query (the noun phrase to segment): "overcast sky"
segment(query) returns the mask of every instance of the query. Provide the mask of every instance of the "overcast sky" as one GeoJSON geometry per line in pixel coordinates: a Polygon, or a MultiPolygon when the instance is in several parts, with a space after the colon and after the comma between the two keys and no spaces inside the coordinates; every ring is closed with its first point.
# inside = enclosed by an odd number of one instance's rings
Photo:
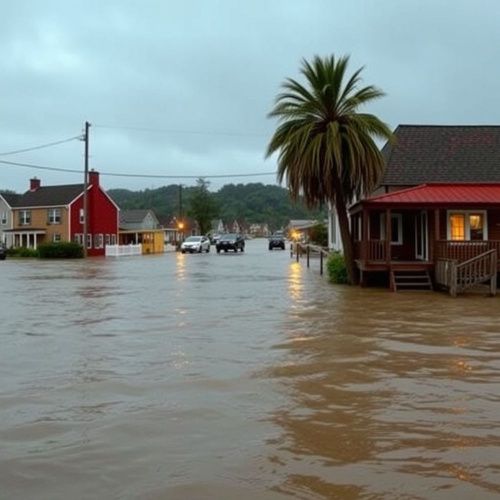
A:
{"type": "MultiPolygon", "coordinates": [[[[15,155],[2,154],[80,135],[86,119],[92,123],[90,135],[91,167],[102,172],[156,175],[209,175],[275,172],[275,161],[265,158],[266,147],[276,123],[266,117],[285,77],[298,77],[302,57],[350,54],[350,72],[364,65],[363,83],[379,86],[388,95],[369,109],[394,128],[399,124],[500,124],[500,0],[184,0],[13,1],[3,0],[0,19],[0,160],[69,169],[83,169],[83,142],[75,140],[53,147],[15,155]]],[[[81,183],[83,174],[44,171],[0,164],[0,188],[23,192],[34,174],[45,184],[81,183]]],[[[103,175],[102,182],[106,188],[144,189],[175,183],[194,185],[194,180],[113,177],[103,175]]],[[[260,177],[212,179],[212,189],[230,182],[276,182],[274,174],[260,177]]]]}

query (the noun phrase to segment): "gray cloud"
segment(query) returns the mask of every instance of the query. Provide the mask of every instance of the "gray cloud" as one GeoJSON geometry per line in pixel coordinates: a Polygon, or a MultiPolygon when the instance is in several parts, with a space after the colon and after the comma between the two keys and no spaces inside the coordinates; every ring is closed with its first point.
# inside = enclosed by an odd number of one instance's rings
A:
{"type": "MultiPolygon", "coordinates": [[[[266,116],[285,76],[297,77],[301,59],[316,54],[351,54],[351,70],[365,65],[364,81],[381,87],[388,95],[370,108],[393,127],[399,123],[500,124],[500,111],[495,99],[499,78],[500,34],[498,28],[500,5],[499,1],[373,0],[274,0],[245,2],[225,1],[122,1],[90,2],[58,1],[36,2],[24,0],[3,5],[0,21],[0,152],[48,142],[79,134],[86,119],[93,123],[91,138],[92,167],[108,172],[200,175],[274,171],[274,161],[263,159],[266,146],[275,124],[266,116]],[[97,125],[114,125],[126,128],[104,128],[97,125]],[[157,129],[150,132],[132,127],[157,129]]],[[[78,142],[3,159],[66,168],[83,167],[83,144],[78,142]]],[[[0,166],[0,188],[24,190],[31,175],[38,175],[45,184],[79,182],[79,176],[0,166]]],[[[103,178],[106,187],[140,188],[163,185],[174,181],[103,178]]],[[[261,177],[252,181],[275,182],[273,177],[261,177]]],[[[213,186],[239,180],[214,180],[213,186]]]]}

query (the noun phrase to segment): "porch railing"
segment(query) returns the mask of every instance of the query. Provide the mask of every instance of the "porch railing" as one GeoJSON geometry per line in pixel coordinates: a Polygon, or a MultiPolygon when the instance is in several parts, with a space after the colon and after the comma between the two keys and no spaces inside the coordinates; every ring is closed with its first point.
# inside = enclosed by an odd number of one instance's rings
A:
{"type": "MultiPolygon", "coordinates": [[[[448,259],[460,262],[466,261],[490,250],[496,250],[500,259],[500,240],[472,241],[439,240],[435,242],[434,262],[440,259],[448,259]]],[[[370,261],[386,261],[386,244],[385,240],[368,240],[366,241],[358,241],[354,242],[354,248],[355,258],[370,261]]]]}
{"type": "Polygon", "coordinates": [[[498,254],[496,249],[492,249],[465,261],[459,263],[456,259],[439,258],[436,262],[435,275],[436,283],[447,288],[452,296],[454,296],[478,284],[490,281],[490,294],[495,296],[497,283],[497,268],[498,254]]]}
{"type": "Polygon", "coordinates": [[[468,260],[490,250],[496,250],[498,255],[500,256],[500,240],[472,241],[438,240],[436,243],[436,247],[435,259],[452,259],[461,262],[468,260]]]}

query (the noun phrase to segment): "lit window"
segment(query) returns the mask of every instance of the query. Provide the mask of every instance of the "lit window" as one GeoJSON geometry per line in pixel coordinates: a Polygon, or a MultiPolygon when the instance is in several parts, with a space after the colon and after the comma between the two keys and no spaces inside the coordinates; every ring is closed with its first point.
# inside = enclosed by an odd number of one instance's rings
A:
{"type": "Polygon", "coordinates": [[[487,239],[487,235],[486,212],[472,212],[464,211],[462,212],[450,212],[448,215],[448,236],[450,240],[457,241],[482,241],[487,239]]]}

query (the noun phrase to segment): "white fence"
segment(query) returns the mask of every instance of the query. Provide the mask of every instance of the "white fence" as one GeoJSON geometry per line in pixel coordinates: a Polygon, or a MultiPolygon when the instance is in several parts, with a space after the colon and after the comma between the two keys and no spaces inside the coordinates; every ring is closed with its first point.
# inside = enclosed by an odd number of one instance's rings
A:
{"type": "Polygon", "coordinates": [[[107,258],[109,256],[114,257],[140,255],[142,254],[142,244],[137,244],[135,245],[106,245],[105,250],[105,254],[107,258]]]}

